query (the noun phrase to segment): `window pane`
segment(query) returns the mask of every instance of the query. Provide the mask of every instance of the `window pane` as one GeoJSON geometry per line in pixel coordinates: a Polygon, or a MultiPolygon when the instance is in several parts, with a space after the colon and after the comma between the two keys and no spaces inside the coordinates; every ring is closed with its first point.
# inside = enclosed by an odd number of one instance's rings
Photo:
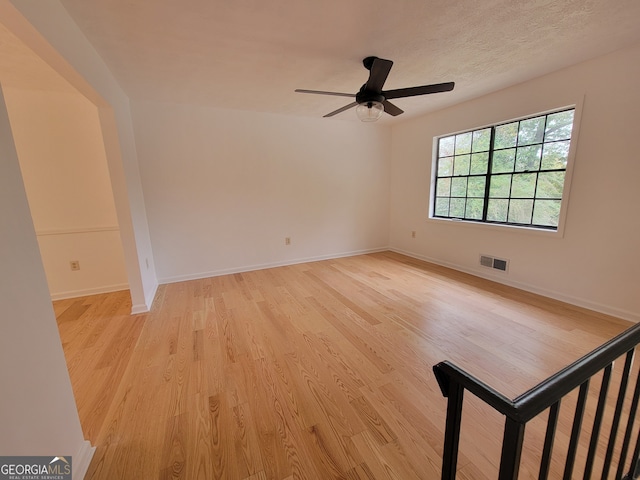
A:
{"type": "Polygon", "coordinates": [[[438,157],[444,157],[453,156],[454,152],[455,136],[448,136],[450,137],[439,138],[439,150],[438,157]]]}
{"type": "Polygon", "coordinates": [[[455,156],[454,161],[454,172],[453,174],[457,176],[462,175],[468,175],[470,166],[470,155],[461,155],[455,156]]]}
{"type": "Polygon", "coordinates": [[[563,140],[570,139],[572,130],[574,114],[574,109],[566,111],[548,115],[544,141],[546,142],[558,140],[563,140]]]}
{"type": "Polygon", "coordinates": [[[470,173],[473,174],[483,174],[487,173],[489,155],[487,151],[486,153],[476,153],[472,154],[471,158],[471,162],[470,173]]]}
{"type": "Polygon", "coordinates": [[[570,141],[563,141],[561,142],[545,143],[543,149],[541,169],[545,170],[550,169],[566,169],[567,165],[567,161],[570,144],[570,141]]]}
{"type": "Polygon", "coordinates": [[[499,197],[508,198],[510,193],[511,179],[511,175],[498,175],[492,177],[490,183],[490,188],[489,197],[499,197]]]}
{"type": "Polygon", "coordinates": [[[553,198],[560,199],[562,196],[565,174],[564,170],[557,172],[540,172],[538,182],[536,193],[536,198],[553,198]]]}
{"type": "Polygon", "coordinates": [[[451,178],[442,178],[437,180],[436,195],[439,196],[450,196],[451,180],[451,178]]]}
{"type": "Polygon", "coordinates": [[[516,145],[516,141],[518,133],[518,122],[514,122],[509,124],[501,125],[496,127],[495,132],[494,148],[498,149],[514,147],[516,145]]]}
{"type": "Polygon", "coordinates": [[[542,143],[544,134],[545,118],[546,117],[542,116],[521,121],[518,136],[518,145],[529,145],[535,143],[542,143]]]}
{"type": "Polygon", "coordinates": [[[539,170],[540,166],[540,159],[542,150],[540,145],[533,145],[535,146],[519,147],[517,150],[515,166],[515,171],[517,172],[532,171],[539,170]]]}
{"type": "Polygon", "coordinates": [[[536,200],[534,205],[533,224],[537,225],[557,227],[558,225],[561,204],[561,200],[536,200]]]}
{"type": "Polygon", "coordinates": [[[533,200],[511,200],[509,207],[508,221],[514,223],[529,224],[531,223],[533,206],[533,200]]]}
{"type": "Polygon", "coordinates": [[[514,164],[516,149],[508,149],[494,152],[492,164],[492,173],[498,173],[513,172],[514,168],[514,164]]]}
{"type": "Polygon", "coordinates": [[[523,174],[517,174],[513,175],[511,193],[511,198],[533,198],[536,186],[536,173],[525,173],[523,174]]]}
{"type": "Polygon", "coordinates": [[[507,215],[509,200],[503,199],[490,199],[488,205],[487,220],[490,221],[507,222],[507,215]]]}
{"type": "Polygon", "coordinates": [[[471,149],[472,132],[456,135],[455,146],[455,155],[470,153],[471,149]]]}
{"type": "Polygon", "coordinates": [[[574,116],[574,109],[544,114],[438,138],[431,206],[434,216],[475,221],[501,223],[543,228],[557,228],[567,167],[574,116]]]}
{"type": "Polygon", "coordinates": [[[450,209],[449,216],[453,217],[462,218],[464,217],[466,199],[462,198],[452,198],[450,202],[450,209]]]}
{"type": "Polygon", "coordinates": [[[446,198],[436,197],[436,201],[435,205],[434,214],[438,216],[448,216],[449,212],[449,198],[446,198]]]}
{"type": "Polygon", "coordinates": [[[482,219],[484,203],[484,199],[475,198],[473,199],[468,199],[466,207],[465,218],[478,220],[482,219]]]}
{"type": "Polygon", "coordinates": [[[487,128],[488,129],[478,130],[473,132],[473,137],[472,152],[477,152],[488,151],[490,147],[491,129],[487,128]]]}
{"type": "Polygon", "coordinates": [[[438,161],[438,177],[448,176],[452,176],[453,164],[453,157],[447,157],[445,158],[440,158],[438,161]]]}
{"type": "Polygon", "coordinates": [[[481,176],[479,177],[469,177],[468,182],[468,188],[467,197],[484,197],[485,193],[486,176],[481,176]]]}
{"type": "Polygon", "coordinates": [[[451,197],[465,197],[467,194],[467,177],[460,178],[453,178],[451,186],[451,197]]]}

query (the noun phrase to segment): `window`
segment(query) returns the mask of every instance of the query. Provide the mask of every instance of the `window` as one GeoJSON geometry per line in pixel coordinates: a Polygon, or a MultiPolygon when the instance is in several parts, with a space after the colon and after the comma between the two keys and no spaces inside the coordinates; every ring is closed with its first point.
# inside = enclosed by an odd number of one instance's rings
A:
{"type": "Polygon", "coordinates": [[[575,108],[550,113],[438,138],[434,172],[435,186],[432,198],[432,217],[511,225],[557,230],[566,175],[575,108]]]}

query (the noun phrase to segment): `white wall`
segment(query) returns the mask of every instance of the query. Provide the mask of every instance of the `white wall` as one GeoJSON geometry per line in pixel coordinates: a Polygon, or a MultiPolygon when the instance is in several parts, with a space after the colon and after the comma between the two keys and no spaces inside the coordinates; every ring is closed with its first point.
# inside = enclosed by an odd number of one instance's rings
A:
{"type": "MultiPolygon", "coordinates": [[[[638,228],[633,179],[639,177],[632,139],[638,116],[638,48],[634,47],[392,128],[390,242],[393,248],[486,276],[476,265],[479,252],[511,259],[510,272],[498,280],[638,320],[638,261],[635,247],[638,243],[638,228]],[[564,238],[498,228],[427,221],[432,137],[575,102],[585,93],[584,116],[564,238]],[[415,241],[409,237],[411,229],[419,232],[415,241]]],[[[358,150],[369,135],[374,145],[379,135],[346,122],[319,124],[324,119],[289,119],[239,112],[226,116],[216,110],[137,104],[135,139],[128,97],[58,1],[0,0],[2,22],[98,106],[134,304],[140,310],[149,306],[157,285],[149,229],[153,230],[154,246],[162,249],[163,266],[157,275],[164,280],[379,248],[380,224],[370,219],[376,205],[387,208],[371,190],[353,174],[355,189],[320,172],[321,184],[315,184],[296,171],[293,157],[324,161],[341,175],[351,176],[349,158],[363,168],[367,153],[358,150]],[[236,195],[224,181],[244,176],[232,162],[219,171],[207,164],[220,165],[219,158],[248,161],[246,171],[252,173],[265,153],[274,155],[273,161],[284,176],[266,177],[282,198],[262,208],[263,194],[240,208],[241,215],[229,214],[234,205],[202,204],[213,200],[224,203],[249,197],[236,195]],[[165,215],[193,231],[191,240],[171,234],[165,215]],[[209,188],[195,171],[185,181],[180,164],[201,167],[214,188],[209,188]],[[172,149],[170,153],[150,148],[152,132],[167,133],[169,138],[156,138],[157,144],[172,149]],[[145,196],[143,200],[136,148],[144,158],[145,196]],[[292,248],[283,252],[275,242],[287,234],[293,238],[292,248]],[[173,202],[159,202],[158,185],[167,185],[173,202]],[[280,141],[272,143],[260,129],[269,130],[271,121],[280,141]],[[292,193],[301,178],[300,188],[311,191],[310,201],[292,193]],[[347,235],[356,217],[363,227],[347,235]],[[351,237],[370,228],[368,239],[351,237]],[[175,181],[161,177],[165,171],[177,175],[175,181]],[[192,131],[180,124],[205,124],[192,131]],[[277,178],[286,178],[282,192],[278,190],[277,178]],[[274,218],[268,225],[260,211],[274,218]],[[299,203],[299,212],[285,211],[299,203]],[[334,142],[346,144],[347,148],[337,149],[334,142]],[[318,185],[327,185],[324,195],[318,185]],[[163,116],[151,118],[155,110],[163,116]],[[333,188],[338,195],[325,194],[333,188]],[[320,232],[334,233],[321,238],[320,232]],[[246,141],[241,135],[252,132],[246,141]],[[290,230],[299,227],[302,235],[290,230]],[[149,127],[140,124],[149,119],[149,127]]],[[[240,192],[249,193],[252,186],[267,188],[250,179],[241,184],[240,192]]]]}
{"type": "Polygon", "coordinates": [[[390,129],[386,127],[323,119],[296,118],[269,114],[224,110],[195,106],[134,101],[132,108],[142,180],[157,271],[160,283],[381,249],[388,246],[390,129]],[[291,245],[285,246],[285,237],[291,237],[291,245]]]}
{"type": "Polygon", "coordinates": [[[57,299],[118,290],[128,288],[124,259],[113,197],[98,115],[96,107],[80,94],[27,90],[5,89],[6,102],[25,187],[52,298],[57,299]],[[70,260],[80,261],[81,270],[71,271],[70,260]]]}
{"type": "Polygon", "coordinates": [[[529,290],[640,322],[640,191],[639,187],[640,171],[638,132],[640,113],[640,44],[603,57],[392,127],[391,214],[390,243],[393,249],[529,290]],[[433,137],[480,126],[575,103],[583,97],[584,103],[564,235],[532,232],[514,228],[469,224],[448,221],[428,220],[433,137]],[[508,274],[494,274],[478,265],[480,253],[510,259],[508,274]],[[417,238],[411,238],[411,231],[417,231],[417,238]]]}
{"type": "Polygon", "coordinates": [[[99,116],[117,213],[134,313],[145,311],[150,307],[157,288],[156,274],[140,180],[135,141],[133,134],[128,98],[100,57],[58,1],[10,0],[0,0],[0,17],[4,26],[21,40],[98,108],[99,116]]]}
{"type": "Polygon", "coordinates": [[[4,271],[0,278],[0,302],[2,306],[0,346],[0,383],[2,390],[0,397],[0,452],[4,455],[73,455],[74,478],[82,478],[92,454],[92,449],[83,436],[53,310],[49,298],[46,280],[40,256],[6,112],[3,97],[0,90],[0,245],[0,262],[4,271]]]}

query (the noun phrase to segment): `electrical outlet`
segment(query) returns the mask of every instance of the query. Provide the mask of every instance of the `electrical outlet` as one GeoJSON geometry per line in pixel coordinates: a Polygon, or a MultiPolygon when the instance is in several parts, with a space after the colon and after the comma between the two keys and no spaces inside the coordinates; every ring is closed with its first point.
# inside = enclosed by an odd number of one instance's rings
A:
{"type": "Polygon", "coordinates": [[[74,261],[70,261],[70,268],[73,272],[74,271],[80,270],[80,266],[79,261],[75,260],[74,261]]]}
{"type": "Polygon", "coordinates": [[[285,245],[289,245],[291,244],[291,240],[290,237],[285,237],[285,245]]]}
{"type": "Polygon", "coordinates": [[[411,234],[412,238],[416,238],[416,231],[412,231],[411,234]]]}

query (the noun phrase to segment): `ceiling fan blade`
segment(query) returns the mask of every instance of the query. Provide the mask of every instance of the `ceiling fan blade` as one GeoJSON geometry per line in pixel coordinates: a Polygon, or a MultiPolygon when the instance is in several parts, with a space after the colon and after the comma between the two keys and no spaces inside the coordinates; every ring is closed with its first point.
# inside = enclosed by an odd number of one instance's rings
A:
{"type": "Polygon", "coordinates": [[[397,116],[403,113],[404,113],[404,111],[390,102],[386,100],[383,102],[384,110],[385,112],[393,116],[397,116]]]}
{"type": "Polygon", "coordinates": [[[318,91],[314,90],[296,89],[295,92],[299,93],[318,94],[325,95],[338,96],[349,97],[353,98],[357,95],[353,94],[345,93],[334,92],[318,91]]]}
{"type": "Polygon", "coordinates": [[[380,93],[385,82],[388,76],[393,63],[391,60],[388,60],[379,58],[375,58],[371,66],[369,78],[365,85],[365,90],[377,93],[380,93]]]}
{"type": "Polygon", "coordinates": [[[349,104],[325,115],[322,117],[324,118],[333,116],[349,109],[357,105],[357,102],[353,102],[349,104]]]}
{"type": "Polygon", "coordinates": [[[382,92],[382,95],[387,99],[402,98],[449,91],[453,90],[454,86],[454,82],[449,82],[437,84],[413,87],[391,90],[382,92]]]}

